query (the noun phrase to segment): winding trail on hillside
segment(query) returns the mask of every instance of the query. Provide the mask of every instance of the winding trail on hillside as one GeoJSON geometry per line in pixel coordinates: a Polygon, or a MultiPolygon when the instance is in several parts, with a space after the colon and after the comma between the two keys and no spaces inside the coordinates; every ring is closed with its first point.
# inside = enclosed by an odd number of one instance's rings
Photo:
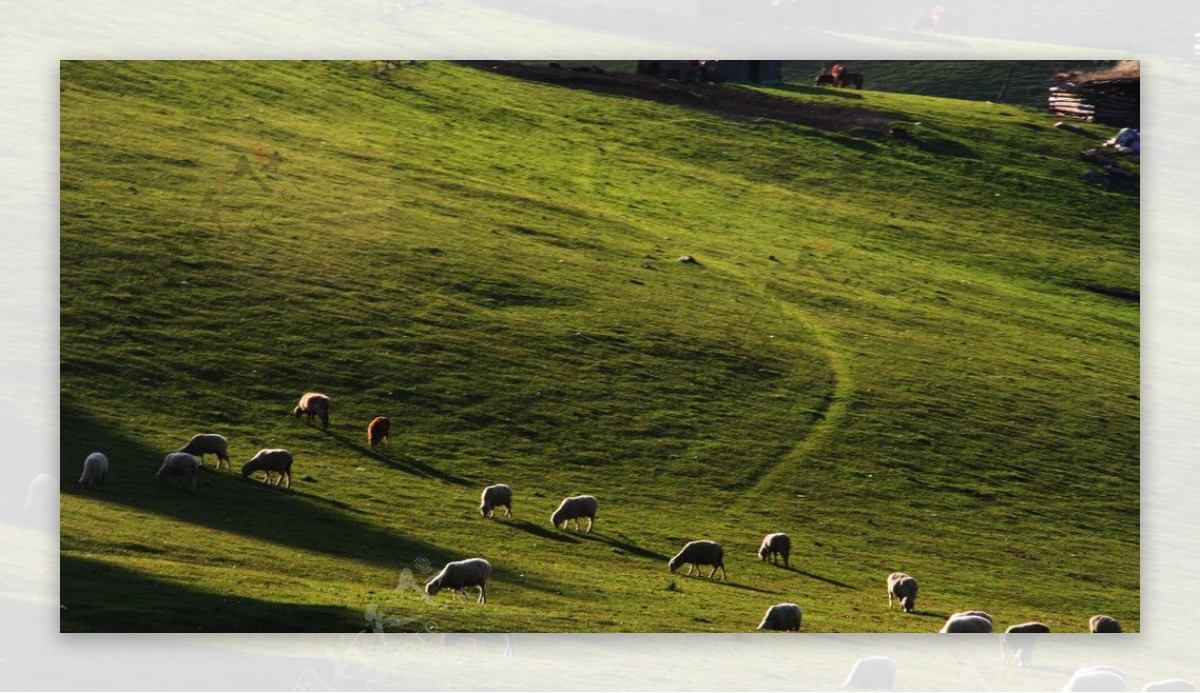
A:
{"type": "Polygon", "coordinates": [[[770,296],[768,288],[763,292],[777,305],[785,317],[807,326],[812,332],[828,357],[833,375],[833,386],[828,398],[823,418],[814,424],[809,434],[771,464],[760,470],[752,480],[751,485],[734,504],[736,508],[743,509],[764,496],[770,494],[780,480],[806,462],[829,440],[844,419],[850,399],[855,387],[852,371],[844,356],[827,330],[809,316],[798,306],[775,296],[770,296]]]}

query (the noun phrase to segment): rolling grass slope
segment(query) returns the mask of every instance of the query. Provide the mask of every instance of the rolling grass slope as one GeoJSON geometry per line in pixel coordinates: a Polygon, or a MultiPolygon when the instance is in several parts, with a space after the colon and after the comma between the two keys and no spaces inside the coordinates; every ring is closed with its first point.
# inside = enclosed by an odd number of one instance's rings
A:
{"type": "Polygon", "coordinates": [[[935,631],[948,611],[983,607],[1004,624],[1037,618],[1060,630],[1076,630],[1100,610],[1138,629],[1138,306],[1081,287],[1138,288],[1138,199],[1080,184],[1082,137],[1050,129],[1051,118],[1033,110],[896,94],[786,88],[766,92],[812,104],[849,103],[897,116],[914,136],[895,140],[867,132],[835,133],[762,119],[731,119],[633,98],[599,95],[439,62],[375,77],[368,63],[63,63],[61,105],[61,523],[63,630],[358,631],[373,614],[386,628],[474,631],[745,631],[776,601],[801,603],[807,631],[935,631]],[[160,459],[199,431],[225,434],[237,465],[262,447],[288,447],[296,457],[292,491],[279,491],[209,467],[195,493],[154,482],[160,459]],[[495,565],[488,605],[427,599],[414,587],[445,562],[479,554],[495,565]],[[668,573],[665,562],[684,542],[703,537],[725,544],[730,581],[709,582],[668,573]],[[547,517],[564,495],[596,494],[600,513],[591,536],[551,529],[547,517]],[[916,616],[886,611],[883,578],[895,569],[917,576],[923,589],[916,616]],[[310,388],[330,394],[335,406],[327,432],[289,416],[297,397],[310,388]],[[513,520],[480,519],[478,491],[500,481],[516,491],[513,520]],[[107,489],[85,492],[73,484],[86,453],[103,449],[113,463],[107,489]],[[770,531],[792,534],[792,571],[757,561],[757,542],[770,531]],[[392,445],[376,453],[365,446],[365,424],[381,413],[393,417],[392,445]]]}

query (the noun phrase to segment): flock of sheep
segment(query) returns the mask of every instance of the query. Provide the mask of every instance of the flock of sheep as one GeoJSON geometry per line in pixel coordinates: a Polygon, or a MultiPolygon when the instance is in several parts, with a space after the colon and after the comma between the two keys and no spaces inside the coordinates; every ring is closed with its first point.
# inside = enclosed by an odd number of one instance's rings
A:
{"type": "MultiPolygon", "coordinates": [[[[213,454],[216,458],[215,469],[230,468],[227,439],[218,434],[199,434],[194,436],[180,450],[167,454],[155,477],[161,482],[169,480],[172,487],[180,476],[189,481],[194,492],[196,483],[196,476],[206,454],[213,454]]],[[[262,449],[250,460],[241,466],[243,477],[248,477],[258,471],[264,472],[266,483],[278,486],[286,479],[285,488],[290,488],[293,458],[290,452],[284,449],[262,449]]],[[[86,487],[99,487],[104,485],[109,465],[108,457],[100,452],[93,452],[85,459],[84,468],[79,483],[86,487]]],[[[327,428],[331,399],[319,393],[306,393],[293,413],[298,417],[308,413],[310,423],[315,415],[319,417],[327,428]]]]}
{"type": "MultiPolygon", "coordinates": [[[[426,593],[433,595],[446,588],[465,596],[468,587],[479,588],[478,603],[486,603],[486,584],[493,566],[485,559],[476,557],[449,563],[425,585],[426,593]]],[[[700,574],[700,566],[712,566],[707,578],[712,579],[719,568],[723,579],[727,579],[724,563],[724,551],[719,543],[707,539],[688,542],[667,564],[672,574],[685,565],[689,566],[686,575],[700,574]]],[[[552,526],[565,529],[568,522],[574,521],[576,530],[580,529],[578,519],[588,518],[587,532],[591,532],[599,503],[593,495],[566,497],[551,516],[552,526]]],[[[1021,666],[1028,665],[1033,643],[1030,633],[1050,633],[1050,628],[1039,622],[1028,622],[1007,627],[1003,644],[1004,657],[1010,654],[1021,666]]],[[[801,631],[802,608],[796,603],[781,603],[769,606],[757,630],[801,631]]],[[[991,633],[994,629],[992,616],[980,610],[953,613],[938,632],[945,633],[991,633]]],[[[917,580],[902,572],[894,572],[887,576],[887,591],[889,610],[893,609],[893,599],[898,600],[904,612],[913,613],[918,592],[917,580]]],[[[485,487],[481,495],[480,512],[484,517],[494,516],[497,508],[505,508],[505,517],[512,517],[512,488],[504,483],[485,487]]],[[[765,536],[757,553],[761,560],[776,563],[778,558],[789,568],[791,539],[786,533],[772,533],[765,536]]],[[[1089,630],[1094,633],[1120,633],[1121,629],[1117,620],[1105,615],[1096,615],[1089,620],[1089,630]]]]}
{"type": "MultiPolygon", "coordinates": [[[[196,476],[206,454],[216,456],[216,470],[230,467],[227,439],[217,434],[194,435],[180,450],[167,455],[155,477],[161,482],[185,477],[195,490],[196,476]]],[[[479,588],[478,603],[486,603],[486,584],[493,568],[485,558],[475,557],[448,563],[425,586],[426,593],[432,596],[444,589],[465,596],[467,588],[479,588]]],[[[709,579],[720,569],[722,579],[727,579],[723,549],[719,543],[707,539],[688,542],[667,564],[672,574],[687,564],[687,575],[700,575],[702,566],[710,566],[709,579]]],[[[263,449],[241,467],[244,478],[262,470],[267,484],[290,488],[293,457],[289,451],[282,449],[263,449]]],[[[591,495],[580,495],[563,499],[550,518],[553,527],[565,529],[568,522],[574,522],[576,532],[580,530],[579,520],[587,518],[586,532],[592,531],[598,508],[598,499],[591,495]]],[[[1011,626],[1005,630],[1004,654],[1011,653],[1019,664],[1026,665],[1032,646],[1031,633],[1050,633],[1049,627],[1039,622],[1028,622],[1011,626]]],[[[769,606],[757,630],[800,631],[802,617],[801,607],[793,602],[769,606]]],[[[939,633],[991,633],[994,629],[992,616],[980,610],[951,613],[939,633]]],[[[893,599],[898,600],[904,613],[913,613],[918,592],[917,580],[905,573],[893,571],[886,580],[889,611],[893,609],[893,599]]],[[[331,400],[324,394],[309,391],[303,395],[292,412],[297,417],[306,416],[309,425],[319,418],[323,430],[328,428],[331,400]]],[[[483,488],[479,510],[484,517],[494,516],[497,508],[504,508],[505,517],[512,517],[513,491],[507,484],[496,484],[483,488]]],[[[780,558],[785,568],[790,568],[791,539],[786,533],[772,533],[765,536],[758,551],[759,559],[775,564],[780,558]]],[[[100,451],[87,455],[79,483],[86,487],[103,487],[109,465],[107,457],[100,451]]],[[[368,444],[374,449],[387,442],[390,436],[390,418],[381,415],[370,422],[367,433],[368,444]]],[[[1095,615],[1088,621],[1089,630],[1094,633],[1120,633],[1121,627],[1117,620],[1105,615],[1095,615]]]]}

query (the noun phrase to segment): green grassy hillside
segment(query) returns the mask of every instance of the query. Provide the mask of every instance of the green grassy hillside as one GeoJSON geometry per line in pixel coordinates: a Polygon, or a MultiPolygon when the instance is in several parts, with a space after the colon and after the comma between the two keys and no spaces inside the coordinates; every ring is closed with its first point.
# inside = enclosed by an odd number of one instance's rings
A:
{"type": "Polygon", "coordinates": [[[806,631],[935,631],[948,611],[985,608],[1003,625],[1035,618],[1069,632],[1100,611],[1138,629],[1138,305],[1083,288],[1138,289],[1138,199],[1083,185],[1078,150],[1097,141],[1053,129],[1038,110],[896,94],[787,88],[763,91],[809,104],[857,105],[908,129],[908,139],[861,128],[837,133],[763,119],[731,118],[638,99],[525,81],[446,62],[399,69],[380,79],[368,63],[96,62],[61,65],[61,526],[62,630],[357,631],[368,611],[388,628],[472,631],[746,631],[777,601],[801,603],[806,631]],[[197,491],[160,486],[153,477],[164,455],[202,431],[229,438],[235,471],[203,470],[197,491]],[[487,606],[424,597],[414,586],[447,561],[479,555],[495,565],[487,606]],[[685,542],[705,537],[725,545],[728,582],[670,575],[665,562],[685,542]],[[262,447],[288,447],[297,459],[290,492],[242,479],[236,468],[262,447]],[[547,518],[562,497],[585,492],[601,499],[595,532],[553,530],[547,518]],[[922,588],[916,615],[887,611],[883,579],[894,569],[916,576],[922,588]],[[289,416],[304,390],[327,392],[335,404],[328,432],[289,416]],[[482,519],[477,510],[479,490],[500,481],[515,489],[514,519],[482,519]],[[793,536],[792,570],[757,561],[760,537],[778,530],[793,536]],[[85,454],[96,449],[113,461],[107,489],[84,490],[75,485],[85,454]],[[365,446],[365,424],[380,413],[393,418],[392,444],[377,453],[365,446]]]}

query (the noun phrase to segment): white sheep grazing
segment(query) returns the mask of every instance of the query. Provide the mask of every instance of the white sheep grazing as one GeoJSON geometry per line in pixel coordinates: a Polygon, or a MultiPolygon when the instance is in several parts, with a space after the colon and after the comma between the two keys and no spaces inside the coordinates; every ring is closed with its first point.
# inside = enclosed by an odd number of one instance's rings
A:
{"type": "Polygon", "coordinates": [[[770,560],[771,563],[776,563],[776,554],[782,557],[785,567],[790,568],[789,559],[791,544],[790,538],[787,534],[781,533],[773,533],[765,536],[758,552],[760,559],[764,561],[770,560]]]}
{"type": "Polygon", "coordinates": [[[92,452],[85,460],[82,476],[78,479],[80,484],[86,487],[99,487],[104,485],[105,479],[107,474],[109,463],[107,458],[103,453],[97,452],[92,452]]]}
{"type": "Polygon", "coordinates": [[[1001,638],[1001,661],[1006,664],[1010,653],[1019,667],[1028,667],[1031,661],[1033,648],[1036,641],[1036,634],[1051,632],[1049,627],[1039,622],[1028,622],[1007,627],[1001,638]]]}
{"type": "Polygon", "coordinates": [[[781,603],[769,607],[764,617],[756,629],[759,630],[793,631],[800,632],[802,615],[801,609],[796,603],[781,603]]]}
{"type": "Polygon", "coordinates": [[[290,452],[284,449],[262,449],[252,459],[243,465],[241,470],[244,477],[248,477],[256,471],[265,471],[264,483],[272,484],[272,471],[279,474],[273,485],[278,486],[286,476],[287,482],[286,488],[290,488],[291,474],[291,469],[293,462],[293,458],[290,452]]]}
{"type": "Polygon", "coordinates": [[[230,462],[228,454],[228,442],[223,436],[216,434],[199,434],[192,437],[189,441],[179,452],[188,453],[198,457],[203,464],[204,455],[210,453],[216,455],[217,461],[215,469],[219,470],[223,461],[226,469],[230,469],[230,462]]]}
{"type": "Polygon", "coordinates": [[[1143,692],[1192,692],[1196,691],[1196,687],[1188,681],[1183,679],[1169,679],[1160,681],[1147,683],[1142,689],[1143,692]]]}
{"type": "Polygon", "coordinates": [[[885,656],[874,656],[859,659],[855,662],[846,680],[840,688],[849,688],[889,690],[893,689],[896,670],[895,662],[892,658],[885,656]]]}
{"type": "Polygon", "coordinates": [[[329,397],[321,393],[313,392],[303,394],[293,412],[298,419],[302,414],[307,415],[307,423],[312,424],[314,417],[319,417],[322,422],[322,430],[327,429],[329,416],[331,409],[331,401],[329,397]]]}
{"type": "Polygon", "coordinates": [[[889,610],[893,609],[893,597],[899,599],[904,612],[909,613],[913,612],[915,608],[915,600],[918,594],[918,586],[915,579],[902,572],[892,572],[887,579],[889,610]]]}
{"type": "Polygon", "coordinates": [[[1062,690],[1069,692],[1079,692],[1083,691],[1096,692],[1109,692],[1118,693],[1126,690],[1126,682],[1124,672],[1118,668],[1105,665],[1085,667],[1076,670],[1062,690]]]}
{"type": "Polygon", "coordinates": [[[442,570],[425,585],[425,592],[434,597],[441,589],[449,589],[456,594],[460,592],[465,596],[467,587],[478,586],[480,591],[477,603],[486,603],[486,584],[492,569],[491,564],[483,558],[472,558],[463,560],[447,563],[442,570]]]}
{"type": "Polygon", "coordinates": [[[574,519],[576,531],[579,531],[579,518],[588,518],[587,532],[591,532],[598,507],[598,500],[593,496],[587,495],[564,498],[558,508],[551,516],[552,525],[557,529],[561,525],[565,530],[565,523],[574,519]]]}
{"type": "Polygon", "coordinates": [[[482,492],[480,509],[481,515],[485,516],[494,515],[494,509],[498,507],[505,507],[505,517],[511,517],[512,497],[512,490],[508,485],[502,484],[497,484],[486,487],[482,492]]]}
{"type": "Polygon", "coordinates": [[[941,633],[993,633],[993,622],[990,616],[983,612],[972,611],[952,614],[947,620],[943,627],[938,631],[941,633]]]}
{"type": "Polygon", "coordinates": [[[1118,621],[1110,616],[1097,614],[1090,618],[1088,624],[1090,633],[1121,633],[1122,629],[1118,621]]]}
{"type": "Polygon", "coordinates": [[[722,571],[722,579],[728,579],[723,562],[723,549],[718,543],[706,540],[699,540],[687,543],[678,554],[669,560],[669,568],[672,573],[676,572],[678,568],[684,564],[689,564],[689,569],[687,575],[692,575],[693,566],[698,576],[700,573],[700,565],[709,565],[714,566],[708,577],[712,578],[718,568],[722,571]]]}
{"type": "Polygon", "coordinates": [[[155,477],[161,482],[170,477],[172,487],[175,482],[175,477],[181,476],[191,480],[191,490],[195,490],[197,473],[199,466],[198,460],[192,454],[181,452],[175,452],[167,455],[155,477]]]}

